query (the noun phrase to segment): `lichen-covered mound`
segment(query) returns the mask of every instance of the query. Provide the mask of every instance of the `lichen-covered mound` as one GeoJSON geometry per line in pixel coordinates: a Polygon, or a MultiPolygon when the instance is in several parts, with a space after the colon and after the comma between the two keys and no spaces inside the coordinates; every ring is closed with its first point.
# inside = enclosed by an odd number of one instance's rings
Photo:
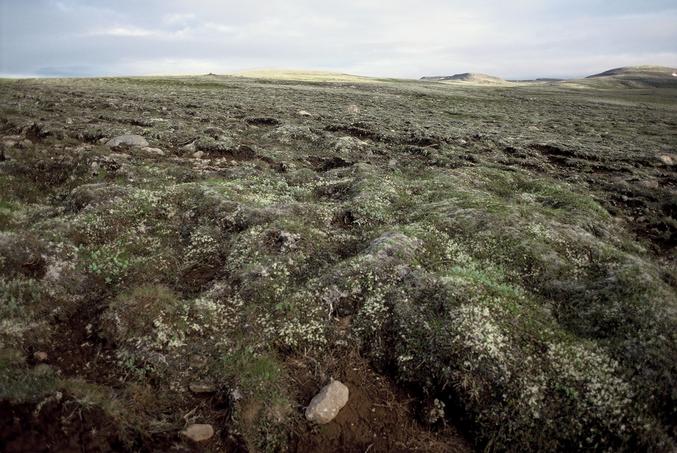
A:
{"type": "Polygon", "coordinates": [[[642,94],[543,87],[485,88],[398,82],[342,85],[211,77],[203,78],[1,81],[0,126],[3,159],[0,163],[0,410],[0,450],[23,451],[45,444],[105,450],[187,449],[272,451],[312,449],[465,451],[468,442],[478,449],[521,451],[669,451],[675,448],[677,394],[676,149],[677,93],[670,89],[642,94]],[[318,428],[308,427],[303,409],[331,377],[347,383],[352,397],[335,421],[318,428]],[[374,371],[382,381],[371,394],[354,386],[375,381],[374,371]],[[199,426],[211,434],[191,441],[190,426],[199,426]],[[91,414],[86,424],[68,416],[73,413],[91,414]],[[139,135],[143,141],[109,140],[125,135],[139,135]],[[373,367],[358,379],[365,359],[373,367]]]}

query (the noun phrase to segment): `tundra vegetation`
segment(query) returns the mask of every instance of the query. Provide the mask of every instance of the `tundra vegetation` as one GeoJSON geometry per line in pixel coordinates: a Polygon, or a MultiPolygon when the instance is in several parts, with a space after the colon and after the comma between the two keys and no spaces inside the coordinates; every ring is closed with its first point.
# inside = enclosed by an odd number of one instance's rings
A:
{"type": "Polygon", "coordinates": [[[23,451],[68,451],[78,445],[90,451],[128,450],[285,451],[415,451],[674,451],[677,434],[677,266],[677,85],[616,84],[613,77],[561,83],[463,84],[334,77],[329,81],[314,73],[303,77],[254,78],[219,76],[0,81],[0,450],[23,451]],[[312,397],[333,377],[349,386],[352,398],[336,422],[310,428],[302,413],[312,397]],[[180,434],[191,423],[211,424],[217,434],[198,445],[180,434]],[[128,133],[145,137],[149,146],[136,146],[108,140],[128,133]]]}

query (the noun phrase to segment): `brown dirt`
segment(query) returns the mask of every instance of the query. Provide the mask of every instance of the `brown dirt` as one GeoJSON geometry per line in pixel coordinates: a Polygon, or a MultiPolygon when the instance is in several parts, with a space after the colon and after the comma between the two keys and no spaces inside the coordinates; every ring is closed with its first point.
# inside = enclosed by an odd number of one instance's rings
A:
{"type": "MultiPolygon", "coordinates": [[[[290,450],[300,452],[412,452],[416,451],[433,452],[472,452],[471,446],[452,425],[428,427],[418,422],[416,402],[418,399],[393,383],[388,377],[379,374],[370,367],[365,360],[351,353],[332,369],[332,376],[348,386],[350,393],[349,401],[333,421],[323,426],[312,425],[303,418],[290,444],[290,450]]],[[[312,371],[301,361],[290,364],[298,375],[299,388],[304,389],[298,400],[309,402],[316,393],[327,382],[313,376],[312,371]]],[[[301,412],[306,408],[298,408],[301,412]]]]}
{"type": "MultiPolygon", "coordinates": [[[[180,415],[172,418],[173,424],[158,431],[148,430],[136,425],[133,430],[127,429],[97,406],[84,406],[66,393],[57,400],[53,395],[38,403],[13,404],[6,401],[0,401],[0,452],[30,453],[45,452],[114,452],[120,451],[161,452],[200,452],[204,451],[247,452],[243,440],[230,433],[231,409],[229,400],[220,393],[201,395],[186,394],[184,398],[175,399],[170,402],[151,385],[132,385],[126,391],[127,410],[136,412],[143,419],[145,410],[152,414],[152,408],[165,407],[180,415]],[[197,444],[180,436],[181,429],[191,422],[211,423],[217,432],[211,440],[197,444]]],[[[46,348],[48,355],[47,363],[63,377],[76,377],[123,392],[126,387],[122,384],[127,378],[116,364],[112,345],[108,344],[97,335],[99,314],[102,308],[102,303],[91,303],[56,325],[55,338],[60,339],[46,348]]],[[[28,365],[37,365],[36,359],[29,354],[28,365]]]]}
{"type": "Polygon", "coordinates": [[[42,405],[24,404],[13,405],[5,401],[0,403],[0,451],[7,453],[74,452],[99,452],[120,451],[124,449],[121,433],[115,422],[100,409],[95,407],[85,407],[71,399],[50,397],[42,405]]]}

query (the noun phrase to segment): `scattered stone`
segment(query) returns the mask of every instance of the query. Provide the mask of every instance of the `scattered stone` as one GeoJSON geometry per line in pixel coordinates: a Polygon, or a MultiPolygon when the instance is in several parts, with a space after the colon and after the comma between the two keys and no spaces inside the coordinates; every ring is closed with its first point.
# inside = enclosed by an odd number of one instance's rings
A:
{"type": "Polygon", "coordinates": [[[333,380],[329,384],[322,388],[320,392],[312,399],[305,412],[306,419],[317,424],[325,424],[331,422],[338,414],[341,409],[347,404],[349,397],[349,391],[347,386],[337,380],[333,380]]]}
{"type": "Polygon", "coordinates": [[[309,112],[304,110],[300,110],[296,113],[300,116],[302,116],[309,117],[313,115],[309,112]]]}
{"type": "Polygon", "coordinates": [[[198,151],[194,153],[191,155],[195,158],[200,159],[206,154],[202,151],[198,151]]]}
{"type": "Polygon", "coordinates": [[[202,442],[210,439],[214,434],[214,430],[211,424],[192,424],[180,433],[189,439],[195,442],[202,442]]]}
{"type": "Polygon", "coordinates": [[[156,155],[160,156],[164,156],[165,154],[163,150],[159,148],[147,147],[143,147],[142,150],[147,153],[156,155]]]}
{"type": "Polygon", "coordinates": [[[677,159],[673,158],[673,156],[667,154],[663,154],[658,156],[658,159],[664,164],[669,166],[673,166],[677,160],[677,159]]]}
{"type": "Polygon", "coordinates": [[[194,382],[190,384],[189,383],[189,387],[192,392],[198,394],[212,393],[216,391],[216,387],[213,384],[205,382],[194,382]]]}
{"type": "Polygon", "coordinates": [[[124,135],[118,136],[111,139],[106,142],[106,146],[113,147],[124,145],[132,146],[147,147],[149,144],[145,138],[139,135],[126,134],[124,135]]]}
{"type": "Polygon", "coordinates": [[[35,360],[40,362],[44,362],[48,360],[48,355],[46,352],[42,351],[38,351],[34,353],[33,356],[35,360]]]}
{"type": "Polygon", "coordinates": [[[196,150],[196,141],[194,141],[181,147],[181,150],[187,152],[195,152],[196,150]]]}

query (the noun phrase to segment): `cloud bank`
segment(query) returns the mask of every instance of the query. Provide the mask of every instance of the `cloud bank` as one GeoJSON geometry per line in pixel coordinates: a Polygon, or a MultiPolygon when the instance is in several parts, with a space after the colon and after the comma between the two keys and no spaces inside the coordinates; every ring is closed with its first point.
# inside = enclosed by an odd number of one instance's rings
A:
{"type": "Polygon", "coordinates": [[[97,0],[0,0],[0,73],[10,75],[69,76],[222,73],[261,67],[298,68],[344,72],[364,75],[415,78],[422,76],[466,72],[485,72],[508,78],[559,77],[582,76],[623,65],[654,64],[677,66],[677,9],[672,1],[648,0],[642,2],[619,0],[612,3],[599,0],[546,1],[524,0],[479,0],[472,2],[433,0],[405,1],[347,0],[339,1],[289,0],[250,1],[186,0],[115,1],[97,0]]]}

